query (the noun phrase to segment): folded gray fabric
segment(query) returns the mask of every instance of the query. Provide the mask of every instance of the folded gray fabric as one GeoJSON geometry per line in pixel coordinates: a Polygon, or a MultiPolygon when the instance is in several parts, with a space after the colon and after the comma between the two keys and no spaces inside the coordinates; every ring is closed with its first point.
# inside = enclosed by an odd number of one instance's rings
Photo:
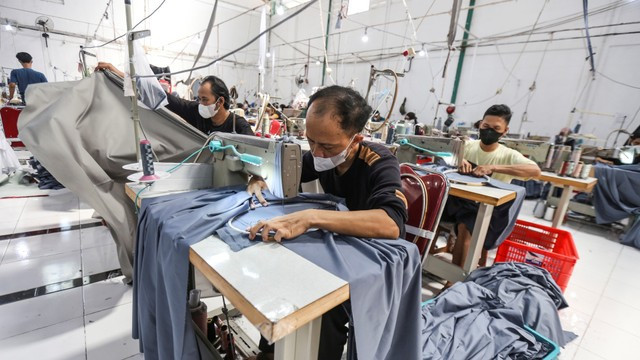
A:
{"type": "Polygon", "coordinates": [[[422,308],[423,327],[422,331],[423,345],[422,359],[466,360],[505,359],[543,359],[551,350],[546,344],[539,342],[533,335],[524,329],[524,322],[519,311],[505,306],[503,302],[496,298],[492,292],[472,282],[465,282],[456,284],[422,308]]]}
{"type": "Polygon", "coordinates": [[[473,282],[489,290],[508,307],[521,313],[524,321],[527,325],[561,346],[565,345],[577,337],[575,334],[563,331],[557,310],[569,307],[561,291],[547,270],[527,264],[514,262],[497,263],[490,267],[479,268],[474,271],[466,278],[464,282],[473,282]]]}

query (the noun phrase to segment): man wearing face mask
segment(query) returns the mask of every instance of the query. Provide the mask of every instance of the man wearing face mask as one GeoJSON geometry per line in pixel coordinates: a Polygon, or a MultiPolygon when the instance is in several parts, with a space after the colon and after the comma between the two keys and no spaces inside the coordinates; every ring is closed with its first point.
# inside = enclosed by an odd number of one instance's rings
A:
{"type": "MultiPolygon", "coordinates": [[[[311,150],[304,155],[302,161],[302,183],[318,179],[325,192],[345,199],[350,212],[307,210],[259,222],[249,230],[251,240],[261,230],[263,240],[267,241],[271,231],[275,240],[292,239],[312,228],[318,228],[341,234],[359,237],[396,239],[404,234],[404,224],[407,218],[406,200],[401,191],[399,165],[394,155],[383,145],[363,141],[363,137],[360,133],[368,120],[372,110],[355,90],[338,86],[331,86],[320,90],[310,97],[306,121],[306,133],[311,150]]],[[[347,328],[348,316],[343,306],[339,305],[323,316],[320,336],[319,359],[340,359],[347,339],[347,328]]],[[[268,187],[262,179],[253,177],[249,183],[248,192],[256,196],[263,205],[268,205],[261,192],[268,187]]],[[[264,354],[258,358],[271,358],[273,350],[263,338],[260,343],[260,349],[264,354]]]]}
{"type": "MultiPolygon", "coordinates": [[[[191,101],[183,99],[171,94],[167,93],[167,97],[168,103],[167,108],[204,133],[208,135],[213,132],[225,132],[230,133],[234,132],[239,134],[254,135],[250,125],[244,118],[229,111],[230,105],[230,98],[229,91],[226,85],[220,78],[213,76],[207,76],[203,80],[198,90],[198,101],[191,101]]],[[[96,70],[109,70],[124,78],[124,73],[116,68],[110,63],[101,62],[97,65],[96,70]]]]}
{"type": "MultiPolygon", "coordinates": [[[[485,112],[482,120],[479,125],[479,140],[472,140],[465,143],[464,159],[458,172],[480,176],[489,176],[497,180],[508,183],[514,178],[530,179],[540,176],[541,172],[537,164],[517,151],[498,143],[499,139],[507,133],[509,128],[509,122],[512,116],[510,108],[506,105],[493,105],[485,112]]],[[[457,237],[453,252],[453,263],[461,267],[468,253],[472,230],[475,222],[476,212],[470,211],[456,211],[453,217],[456,223],[457,237]]],[[[480,261],[482,265],[486,261],[486,249],[484,250],[480,261]]]]}

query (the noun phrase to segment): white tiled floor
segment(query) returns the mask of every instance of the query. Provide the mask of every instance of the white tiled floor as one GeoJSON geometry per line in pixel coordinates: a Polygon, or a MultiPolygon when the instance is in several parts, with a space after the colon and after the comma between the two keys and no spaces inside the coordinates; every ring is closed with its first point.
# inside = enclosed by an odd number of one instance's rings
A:
{"type": "MultiPolygon", "coordinates": [[[[138,352],[138,342],[131,338],[131,312],[132,290],[118,277],[72,289],[6,304],[0,306],[0,359],[42,358],[48,359],[143,359],[138,352]]],[[[570,222],[562,227],[573,234],[580,256],[565,295],[571,307],[559,312],[564,329],[576,333],[579,337],[562,350],[561,359],[640,359],[636,346],[640,340],[640,278],[636,274],[640,258],[640,250],[618,244],[615,233],[592,226],[570,222]]],[[[0,296],[5,294],[98,273],[118,268],[115,245],[108,230],[101,226],[41,235],[23,236],[13,239],[0,240],[0,296]]],[[[93,211],[67,191],[57,195],[41,198],[0,200],[0,236],[32,230],[92,222],[93,211]]],[[[546,221],[532,217],[533,202],[526,201],[519,218],[548,225],[546,221]]],[[[423,296],[429,296],[442,286],[425,277],[423,296]]]]}

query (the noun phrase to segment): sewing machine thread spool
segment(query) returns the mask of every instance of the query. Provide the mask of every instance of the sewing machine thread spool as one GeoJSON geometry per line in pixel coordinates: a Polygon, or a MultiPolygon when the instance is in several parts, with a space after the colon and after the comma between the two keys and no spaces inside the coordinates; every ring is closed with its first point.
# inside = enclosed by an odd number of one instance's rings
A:
{"type": "Polygon", "coordinates": [[[572,174],[575,166],[575,163],[572,161],[568,161],[568,164],[565,172],[563,176],[568,176],[569,178],[572,174]]]}
{"type": "Polygon", "coordinates": [[[549,148],[549,152],[548,152],[544,167],[549,170],[552,166],[555,152],[555,147],[553,146],[549,148]]]}
{"type": "Polygon", "coordinates": [[[573,149],[570,159],[571,161],[577,164],[579,162],[582,152],[582,148],[578,148],[580,147],[573,149]]]}
{"type": "Polygon", "coordinates": [[[559,176],[563,176],[566,174],[569,164],[569,162],[567,161],[563,161],[562,165],[559,170],[557,174],[559,176]]]}
{"type": "Polygon", "coordinates": [[[575,166],[575,167],[571,175],[572,177],[577,178],[580,176],[582,168],[583,168],[584,164],[583,162],[578,162],[575,166]]]}
{"type": "Polygon", "coordinates": [[[588,178],[590,173],[592,169],[592,164],[584,164],[580,173],[580,178],[584,179],[588,178]]]}
{"type": "Polygon", "coordinates": [[[140,149],[142,165],[144,176],[149,176],[154,175],[154,167],[152,154],[151,149],[151,145],[149,141],[145,139],[140,141],[140,149]]]}

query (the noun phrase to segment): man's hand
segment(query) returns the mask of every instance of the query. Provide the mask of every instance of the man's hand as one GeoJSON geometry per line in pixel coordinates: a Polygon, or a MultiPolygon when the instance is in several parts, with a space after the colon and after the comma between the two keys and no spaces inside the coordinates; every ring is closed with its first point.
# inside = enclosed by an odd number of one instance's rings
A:
{"type": "Polygon", "coordinates": [[[108,70],[124,78],[124,73],[118,69],[110,63],[106,62],[99,62],[95,69],[95,71],[106,70],[108,70]]]}
{"type": "Polygon", "coordinates": [[[289,239],[294,238],[304,233],[310,228],[311,220],[313,216],[313,210],[310,209],[297,212],[287,215],[260,221],[255,225],[248,229],[249,233],[249,237],[252,241],[258,232],[261,232],[262,241],[276,240],[275,241],[280,242],[284,239],[289,239]]]}
{"type": "Polygon", "coordinates": [[[466,174],[471,173],[473,169],[471,163],[470,163],[466,160],[463,159],[461,164],[458,169],[459,173],[466,174]]]}
{"type": "Polygon", "coordinates": [[[250,195],[254,196],[255,195],[259,202],[264,206],[268,206],[268,202],[265,199],[262,193],[263,190],[268,190],[268,187],[265,181],[261,177],[257,176],[252,176],[247,187],[247,191],[250,195]]]}
{"type": "Polygon", "coordinates": [[[489,176],[493,173],[494,170],[492,165],[478,165],[480,166],[476,166],[472,171],[471,174],[478,177],[489,176]]]}

